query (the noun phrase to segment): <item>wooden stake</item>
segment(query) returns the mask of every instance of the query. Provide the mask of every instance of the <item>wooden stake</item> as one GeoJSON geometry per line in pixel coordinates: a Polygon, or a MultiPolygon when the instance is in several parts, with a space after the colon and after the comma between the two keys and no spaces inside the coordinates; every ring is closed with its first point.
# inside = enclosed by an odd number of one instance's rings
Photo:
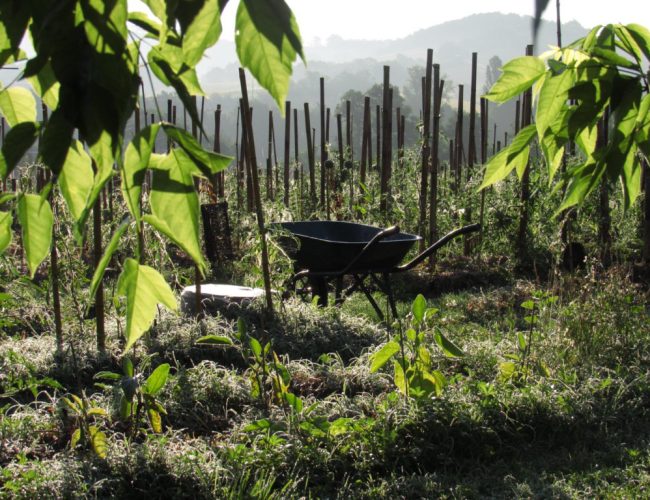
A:
{"type": "Polygon", "coordinates": [[[283,183],[284,188],[283,199],[285,207],[289,207],[290,201],[290,183],[289,179],[290,175],[290,153],[291,131],[291,101],[285,101],[285,122],[284,145],[283,183]]]}
{"type": "MultiPolygon", "coordinates": [[[[427,60],[424,81],[424,87],[422,95],[423,101],[423,132],[421,152],[421,167],[420,172],[421,176],[419,204],[419,216],[418,233],[421,235],[425,234],[427,195],[430,167],[430,130],[431,120],[432,86],[433,54],[433,49],[427,49],[427,60]]],[[[426,246],[424,237],[419,244],[419,251],[422,252],[426,246]]],[[[401,154],[403,155],[403,149],[401,154]]]]}
{"type": "Polygon", "coordinates": [[[321,137],[320,146],[321,146],[320,155],[321,162],[320,163],[321,176],[320,195],[320,204],[322,209],[325,205],[325,163],[327,159],[325,124],[325,94],[324,79],[322,76],[320,79],[320,139],[321,137]]]}
{"type": "MultiPolygon", "coordinates": [[[[271,292],[270,271],[263,210],[259,189],[259,181],[257,173],[257,165],[254,138],[252,126],[252,115],[250,111],[243,113],[243,121],[247,130],[246,145],[247,158],[251,160],[246,162],[253,180],[253,192],[255,199],[256,210],[258,226],[261,244],[262,258],[262,265],[267,311],[273,313],[273,304],[271,292]]],[[[242,95],[243,109],[249,111],[248,97],[245,73],[244,68],[239,68],[239,75],[242,95]]]]}
{"type": "Polygon", "coordinates": [[[315,162],[311,128],[309,107],[308,103],[304,103],[305,125],[307,144],[309,174],[310,186],[310,197],[313,204],[316,204],[316,193],[315,170],[315,162]]]}

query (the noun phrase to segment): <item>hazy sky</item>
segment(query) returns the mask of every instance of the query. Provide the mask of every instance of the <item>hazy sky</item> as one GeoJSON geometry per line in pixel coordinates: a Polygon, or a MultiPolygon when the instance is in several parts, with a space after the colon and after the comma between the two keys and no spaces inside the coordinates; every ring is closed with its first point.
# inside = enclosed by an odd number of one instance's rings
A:
{"type": "MultiPolygon", "coordinates": [[[[535,0],[334,0],[286,0],[298,20],[304,44],[309,45],[319,42],[323,43],[333,34],[350,39],[385,39],[400,38],[421,29],[476,13],[497,12],[533,15],[535,0]]],[[[561,0],[561,18],[563,22],[576,20],[586,28],[609,23],[638,23],[650,28],[650,3],[646,0],[561,0]]],[[[232,5],[228,5],[223,15],[224,32],[222,38],[234,40],[234,22],[236,7],[234,0],[232,5]]],[[[555,0],[550,1],[544,17],[555,21],[555,0]]],[[[131,7],[147,11],[139,0],[129,0],[131,7]]]]}
{"type": "MultiPolygon", "coordinates": [[[[324,43],[329,36],[336,34],[344,38],[367,39],[399,38],[421,29],[476,13],[494,12],[513,13],[524,15],[532,15],[534,11],[534,0],[454,0],[450,1],[428,0],[287,0],[299,23],[304,43],[311,44],[318,38],[324,43]]],[[[561,16],[563,23],[574,19],[587,28],[598,24],[617,23],[638,23],[650,28],[650,4],[645,0],[561,0],[561,16]]],[[[228,5],[224,13],[224,38],[233,39],[235,5],[228,5]]],[[[555,0],[551,0],[545,14],[546,18],[555,20],[555,0]]]]}

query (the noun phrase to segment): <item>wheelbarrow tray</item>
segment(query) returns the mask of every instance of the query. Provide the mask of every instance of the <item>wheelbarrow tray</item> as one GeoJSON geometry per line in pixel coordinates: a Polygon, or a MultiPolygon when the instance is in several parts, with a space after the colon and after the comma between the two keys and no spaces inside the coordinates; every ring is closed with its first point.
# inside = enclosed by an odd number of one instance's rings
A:
{"type": "MultiPolygon", "coordinates": [[[[345,268],[355,259],[372,239],[384,229],[357,223],[341,221],[300,221],[298,222],[281,222],[272,224],[289,232],[299,240],[299,246],[291,245],[291,238],[284,238],[280,242],[294,261],[296,270],[306,269],[312,272],[335,272],[345,268]]],[[[398,265],[416,242],[422,239],[420,236],[407,233],[397,233],[379,241],[365,252],[348,271],[352,272],[359,271],[365,272],[392,268],[398,265]]]]}

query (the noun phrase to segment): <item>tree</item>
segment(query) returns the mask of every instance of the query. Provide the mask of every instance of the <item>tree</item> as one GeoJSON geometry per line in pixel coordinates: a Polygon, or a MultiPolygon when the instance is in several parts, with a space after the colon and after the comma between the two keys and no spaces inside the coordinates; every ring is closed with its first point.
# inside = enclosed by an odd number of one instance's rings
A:
{"type": "MultiPolygon", "coordinates": [[[[32,276],[50,249],[53,219],[46,193],[56,186],[62,194],[74,220],[76,236],[81,242],[88,217],[107,181],[119,172],[122,193],[132,219],[118,228],[96,270],[90,289],[95,290],[111,257],[126,232],[136,232],[140,245],[125,263],[118,284],[118,293],[127,297],[126,346],[127,350],[150,327],[159,303],[175,309],[176,300],[159,272],[143,264],[142,233],[146,224],[178,245],[192,258],[200,270],[206,269],[199,242],[199,207],[194,178],[209,178],[229,165],[230,158],[203,149],[195,137],[163,120],[158,109],[158,121],[141,130],[129,144],[125,144],[125,126],[137,107],[139,86],[143,85],[139,70],[143,66],[147,79],[154,77],[174,88],[199,130],[200,124],[194,97],[202,94],[195,68],[207,48],[218,42],[222,29],[220,19],[228,0],[143,0],[153,15],[128,10],[127,0],[62,0],[54,3],[44,0],[4,0],[0,4],[0,66],[24,61],[19,81],[27,82],[52,112],[46,124],[37,122],[35,95],[21,85],[0,90],[0,111],[12,128],[6,136],[0,157],[0,174],[4,180],[38,139],[40,160],[52,172],[52,179],[41,195],[24,193],[2,196],[2,202],[13,200],[22,225],[27,260],[32,276]],[[149,213],[143,213],[140,198],[146,170],[152,171],[153,181],[149,213]],[[173,146],[167,154],[152,153],[157,134],[164,133],[173,146]],[[35,55],[30,58],[19,48],[29,33],[33,42],[35,55]],[[140,36],[129,30],[138,26],[145,34],[140,36]],[[147,54],[141,48],[151,46],[147,54]]],[[[236,44],[239,59],[280,104],[284,103],[293,62],[299,54],[304,60],[298,26],[285,0],[240,0],[237,5],[236,44]]],[[[0,252],[11,242],[10,214],[0,212],[0,252]]]]}
{"type": "Polygon", "coordinates": [[[496,83],[501,73],[501,69],[503,65],[503,61],[496,55],[491,57],[486,68],[486,72],[485,81],[483,87],[483,94],[487,94],[492,86],[496,83]]]}

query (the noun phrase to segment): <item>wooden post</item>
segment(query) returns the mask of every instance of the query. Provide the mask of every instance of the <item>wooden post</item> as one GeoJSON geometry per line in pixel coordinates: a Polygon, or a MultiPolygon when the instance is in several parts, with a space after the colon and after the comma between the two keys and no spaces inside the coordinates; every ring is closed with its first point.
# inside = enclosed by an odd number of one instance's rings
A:
{"type": "Polygon", "coordinates": [[[330,142],[330,123],[331,111],[329,107],[326,108],[326,109],[325,140],[328,145],[330,142]]]}
{"type": "MultiPolygon", "coordinates": [[[[220,139],[221,111],[222,112],[220,103],[218,104],[216,110],[214,114],[215,125],[214,138],[213,151],[219,153],[221,152],[220,139]]],[[[222,171],[217,174],[216,179],[216,189],[218,197],[223,200],[225,197],[225,173],[226,172],[222,171]]],[[[238,132],[238,123],[237,125],[237,134],[238,132]]]]}
{"type": "MultiPolygon", "coordinates": [[[[431,115],[432,93],[433,49],[427,49],[427,63],[425,71],[423,95],[423,132],[421,152],[421,167],[420,171],[421,175],[419,207],[419,215],[418,234],[422,235],[425,234],[426,215],[427,199],[428,201],[427,191],[430,167],[430,158],[431,154],[430,147],[430,135],[431,115]]],[[[426,246],[424,237],[419,244],[419,249],[421,253],[426,246]]]]}
{"type": "Polygon", "coordinates": [[[304,103],[305,125],[307,144],[309,174],[310,186],[310,197],[313,205],[315,204],[317,199],[316,191],[315,170],[315,162],[310,121],[309,103],[304,103]]]}
{"type": "MultiPolygon", "coordinates": [[[[365,95],[364,100],[363,124],[362,131],[361,159],[360,160],[360,183],[365,185],[366,181],[366,172],[369,160],[371,163],[371,145],[369,145],[369,140],[371,135],[370,122],[370,98],[365,95]]],[[[360,196],[362,193],[362,189],[360,185],[360,196]]]]}
{"type": "Polygon", "coordinates": [[[390,195],[391,159],[392,126],[391,128],[392,111],[390,91],[390,66],[384,66],[383,87],[382,134],[381,171],[380,198],[380,212],[386,217],[389,205],[388,200],[390,195]]]}
{"type": "Polygon", "coordinates": [[[376,161],[377,169],[380,173],[381,169],[380,165],[381,163],[381,125],[382,119],[381,106],[376,104],[376,161]]]}
{"type": "Polygon", "coordinates": [[[239,137],[240,129],[240,125],[241,105],[237,108],[236,129],[235,147],[236,177],[236,190],[237,204],[238,210],[241,210],[243,206],[242,191],[242,179],[241,172],[242,170],[241,165],[242,159],[240,154],[239,137]]]}
{"type": "MultiPolygon", "coordinates": [[[[611,266],[611,246],[612,242],[611,231],[611,219],[609,189],[608,177],[606,175],[601,178],[599,189],[599,212],[598,235],[600,246],[600,257],[601,263],[605,268],[611,266]]],[[[607,146],[609,140],[608,136],[609,126],[609,107],[598,122],[596,150],[604,150],[607,146]]]]}
{"type": "Polygon", "coordinates": [[[325,124],[325,93],[324,78],[321,76],[320,81],[320,148],[321,146],[320,155],[321,162],[320,163],[320,203],[322,209],[325,205],[325,163],[327,159],[325,124]]]}
{"type": "Polygon", "coordinates": [[[239,68],[239,75],[242,94],[243,109],[246,111],[243,114],[243,121],[247,130],[246,145],[247,157],[251,160],[247,162],[253,181],[253,192],[255,199],[256,210],[259,233],[261,241],[262,266],[267,310],[270,314],[273,310],[273,304],[272,300],[269,263],[263,209],[259,189],[259,181],[257,173],[257,165],[253,132],[252,125],[252,115],[249,107],[245,73],[243,68],[239,68]]]}
{"type": "MultiPolygon", "coordinates": [[[[520,204],[521,202],[519,225],[516,242],[516,249],[518,258],[521,265],[525,262],[529,254],[527,242],[527,236],[529,213],[530,185],[530,163],[528,163],[525,168],[521,181],[520,204]]],[[[524,94],[522,109],[522,129],[532,123],[532,89],[528,89],[524,94]]],[[[526,46],[526,56],[533,56],[533,45],[526,46]]]]}
{"type": "MultiPolygon", "coordinates": [[[[440,64],[433,64],[433,126],[432,130],[431,165],[429,196],[429,245],[438,240],[437,239],[438,234],[437,221],[438,186],[439,164],[440,117],[442,96],[444,87],[444,80],[440,79],[440,64]]],[[[434,252],[428,261],[431,268],[435,265],[436,259],[434,252]]]]}
{"type": "Polygon", "coordinates": [[[273,187],[273,177],[272,158],[273,136],[273,114],[272,110],[269,110],[268,121],[268,135],[267,148],[266,171],[266,196],[267,200],[274,200],[273,187]]]}
{"type": "Polygon", "coordinates": [[[463,133],[464,91],[464,85],[459,85],[457,116],[457,121],[455,143],[456,147],[455,160],[455,169],[456,167],[455,176],[455,189],[457,190],[461,188],[462,176],[462,165],[464,156],[463,133]]]}
{"type": "MultiPolygon", "coordinates": [[[[477,53],[473,51],[472,56],[471,77],[470,98],[469,134],[468,145],[467,172],[467,184],[472,180],[474,165],[476,158],[475,130],[476,110],[477,64],[477,53]]],[[[467,225],[472,219],[472,199],[471,194],[472,190],[470,188],[464,220],[467,225]]],[[[471,251],[470,236],[464,235],[464,255],[469,256],[471,251]]]]}
{"type": "MultiPolygon", "coordinates": [[[[487,162],[488,133],[489,117],[488,100],[482,97],[480,101],[481,127],[481,163],[484,167],[487,162]]],[[[484,216],[486,189],[482,189],[481,193],[479,223],[481,227],[479,235],[479,239],[482,243],[483,236],[484,216]]]]}
{"type": "Polygon", "coordinates": [[[284,145],[283,181],[284,191],[283,196],[283,200],[285,207],[289,207],[290,201],[290,184],[289,180],[290,172],[290,153],[291,131],[291,105],[290,101],[285,101],[285,122],[284,145]]]}

